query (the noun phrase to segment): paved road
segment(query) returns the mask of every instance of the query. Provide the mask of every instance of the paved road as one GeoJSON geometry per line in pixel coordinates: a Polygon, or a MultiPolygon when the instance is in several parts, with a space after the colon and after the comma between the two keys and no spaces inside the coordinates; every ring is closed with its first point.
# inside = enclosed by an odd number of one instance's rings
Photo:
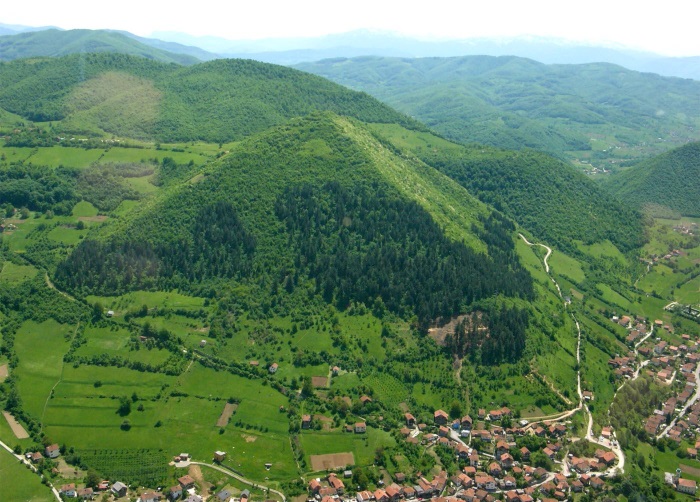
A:
{"type": "Polygon", "coordinates": [[[262,490],[266,490],[279,496],[282,500],[282,502],[286,502],[286,498],[283,493],[274,489],[269,488],[257,483],[249,480],[224,467],[217,465],[200,462],[194,462],[194,461],[189,464],[199,465],[209,467],[230,476],[247,485],[255,487],[262,490]]]}
{"type": "Polygon", "coordinates": [[[660,439],[668,433],[675,425],[677,421],[685,415],[687,411],[700,397],[700,363],[696,369],[694,374],[695,376],[695,392],[689,401],[687,402],[682,410],[673,420],[657,437],[657,439],[660,439]]]}

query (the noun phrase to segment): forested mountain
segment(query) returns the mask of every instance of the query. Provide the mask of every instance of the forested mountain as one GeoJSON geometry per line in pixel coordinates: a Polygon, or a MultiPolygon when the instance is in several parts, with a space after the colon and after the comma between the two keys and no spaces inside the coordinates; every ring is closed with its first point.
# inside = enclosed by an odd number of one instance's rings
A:
{"type": "Polygon", "coordinates": [[[647,156],[667,150],[669,146],[700,138],[700,101],[694,98],[700,94],[700,82],[640,73],[609,64],[547,65],[516,57],[469,56],[454,58],[421,58],[413,59],[366,57],[350,59],[334,59],[296,65],[300,69],[321,75],[349,87],[368,92],[399,110],[417,118],[448,138],[465,143],[474,142],[511,149],[534,148],[560,157],[610,168],[610,161],[618,162],[647,156]]]}
{"type": "Polygon", "coordinates": [[[170,52],[168,46],[155,47],[121,33],[107,30],[88,30],[84,29],[66,30],[49,29],[46,30],[26,32],[10,35],[0,36],[0,61],[9,61],[17,59],[44,56],[58,57],[76,53],[99,53],[103,52],[129,54],[167,63],[175,63],[188,65],[197,63],[201,60],[193,55],[183,54],[182,51],[170,52]]]}
{"type": "Polygon", "coordinates": [[[685,216],[700,216],[700,143],[696,142],[682,146],[666,153],[650,159],[605,179],[604,187],[613,193],[627,205],[640,208],[651,205],[664,207],[685,216]]]}
{"type": "Polygon", "coordinates": [[[532,299],[531,276],[520,266],[513,244],[514,224],[469,196],[463,188],[416,160],[407,161],[385,149],[364,126],[333,115],[316,115],[245,140],[195,182],[177,185],[131,220],[113,228],[99,240],[85,240],[57,270],[56,282],[78,294],[117,294],[140,289],[177,289],[204,294],[222,281],[236,281],[256,292],[243,301],[287,308],[285,298],[299,288],[303,291],[312,279],[314,292],[343,310],[353,301],[371,305],[376,303],[402,317],[416,316],[424,327],[438,317],[450,317],[477,300],[496,294],[532,299]],[[441,200],[448,200],[452,210],[459,210],[456,220],[445,208],[441,200]]]}
{"type": "Polygon", "coordinates": [[[104,53],[100,54],[78,54],[52,59],[21,60],[0,64],[0,107],[33,121],[51,121],[55,132],[93,136],[108,134],[125,137],[166,141],[182,141],[199,140],[217,142],[234,140],[283,122],[292,117],[304,115],[317,110],[329,110],[368,122],[395,122],[414,127],[423,127],[364,93],[352,91],[325,79],[292,69],[246,60],[218,60],[186,67],[158,62],[124,54],[104,53]]]}
{"type": "Polygon", "coordinates": [[[482,146],[464,146],[451,143],[426,133],[415,133],[386,126],[382,131],[388,138],[408,149],[423,161],[454,179],[479,199],[501,211],[540,238],[564,250],[575,252],[574,240],[590,243],[609,240],[624,252],[640,246],[643,242],[642,222],[639,214],[618,201],[594,182],[566,163],[545,154],[529,150],[514,151],[482,146]]]}

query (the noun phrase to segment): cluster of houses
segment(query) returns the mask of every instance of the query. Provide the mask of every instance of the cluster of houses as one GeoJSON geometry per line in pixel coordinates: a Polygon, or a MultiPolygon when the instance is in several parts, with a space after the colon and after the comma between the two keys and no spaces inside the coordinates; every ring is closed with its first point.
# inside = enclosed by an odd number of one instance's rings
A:
{"type": "Polygon", "coordinates": [[[698,224],[694,222],[690,223],[686,223],[674,226],[673,230],[684,235],[689,235],[691,236],[696,234],[698,229],[698,224]]]}
{"type": "MultiPolygon", "coordinates": [[[[571,459],[580,475],[577,479],[569,480],[562,474],[550,473],[546,468],[529,465],[531,453],[525,445],[518,449],[514,438],[528,434],[553,440],[541,452],[553,461],[563,446],[561,440],[567,433],[567,426],[558,422],[547,426],[537,425],[533,426],[524,421],[513,427],[503,428],[496,423],[513,414],[507,407],[488,411],[481,409],[478,413],[479,420],[493,423],[488,430],[474,428],[474,420],[468,415],[453,421],[444,410],[435,410],[432,424],[419,423],[411,413],[405,413],[405,425],[400,431],[407,442],[428,446],[439,445],[453,449],[456,456],[465,464],[461,471],[449,478],[444,471],[430,480],[418,473],[413,483],[408,482],[405,473],[395,473],[391,485],[385,486],[382,481],[375,491],[360,491],[354,497],[356,502],[399,502],[403,500],[464,501],[491,501],[501,492],[506,500],[517,502],[531,502],[542,495],[563,501],[573,493],[582,492],[587,487],[602,489],[605,482],[592,471],[603,471],[616,462],[613,452],[599,451],[594,459],[571,459]],[[459,439],[470,435],[490,444],[487,449],[493,453],[481,453],[459,439]]],[[[309,481],[308,492],[314,500],[325,502],[350,501],[345,495],[345,485],[338,474],[332,473],[325,477],[309,481]]],[[[345,471],[345,477],[352,477],[352,471],[345,471]]]]}
{"type": "Polygon", "coordinates": [[[592,472],[603,472],[607,469],[615,464],[617,458],[614,453],[610,451],[606,451],[602,449],[597,449],[593,458],[581,458],[574,456],[570,456],[567,461],[572,470],[582,475],[587,475],[592,472]]]}

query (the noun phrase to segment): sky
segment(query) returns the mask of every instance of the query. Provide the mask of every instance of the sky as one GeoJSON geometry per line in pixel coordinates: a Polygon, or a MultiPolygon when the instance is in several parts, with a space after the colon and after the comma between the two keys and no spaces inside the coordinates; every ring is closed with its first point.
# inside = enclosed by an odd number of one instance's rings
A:
{"type": "Polygon", "coordinates": [[[579,42],[646,50],[669,56],[700,56],[700,38],[696,27],[700,7],[695,0],[667,0],[649,5],[644,2],[625,0],[434,0],[418,2],[390,0],[353,0],[349,2],[334,2],[326,0],[198,0],[183,7],[180,2],[156,0],[125,0],[101,3],[82,0],[38,0],[30,2],[6,2],[0,14],[0,23],[39,26],[51,25],[66,29],[80,28],[125,30],[145,37],[159,31],[176,31],[198,36],[210,35],[235,40],[254,40],[267,38],[310,37],[362,29],[382,30],[426,39],[460,39],[482,37],[509,37],[529,35],[562,38],[579,42]]]}

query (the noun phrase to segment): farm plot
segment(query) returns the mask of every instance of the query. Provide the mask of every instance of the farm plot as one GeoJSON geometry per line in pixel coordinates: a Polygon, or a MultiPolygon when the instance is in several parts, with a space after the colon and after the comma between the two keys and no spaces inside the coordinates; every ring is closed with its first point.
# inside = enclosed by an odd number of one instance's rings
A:
{"type": "Polygon", "coordinates": [[[27,321],[19,328],[15,340],[15,348],[19,363],[16,372],[18,376],[18,388],[24,403],[25,410],[36,418],[41,418],[45,405],[53,387],[60,379],[63,366],[63,355],[68,349],[70,337],[75,330],[74,326],[60,324],[54,320],[50,319],[42,323],[27,321]]]}
{"type": "Polygon", "coordinates": [[[169,479],[168,454],[160,449],[87,449],[85,450],[76,450],[75,454],[81,458],[81,462],[94,469],[104,478],[118,480],[128,484],[133,484],[143,486],[157,486],[165,483],[169,479]]]}
{"type": "Polygon", "coordinates": [[[217,427],[224,427],[228,424],[231,417],[235,412],[237,408],[237,404],[226,403],[222,412],[216,424],[217,427]]]}
{"type": "Polygon", "coordinates": [[[310,460],[313,471],[319,471],[341,469],[346,467],[355,465],[354,456],[352,452],[344,452],[346,453],[341,453],[321,455],[311,455],[310,460]]]}

